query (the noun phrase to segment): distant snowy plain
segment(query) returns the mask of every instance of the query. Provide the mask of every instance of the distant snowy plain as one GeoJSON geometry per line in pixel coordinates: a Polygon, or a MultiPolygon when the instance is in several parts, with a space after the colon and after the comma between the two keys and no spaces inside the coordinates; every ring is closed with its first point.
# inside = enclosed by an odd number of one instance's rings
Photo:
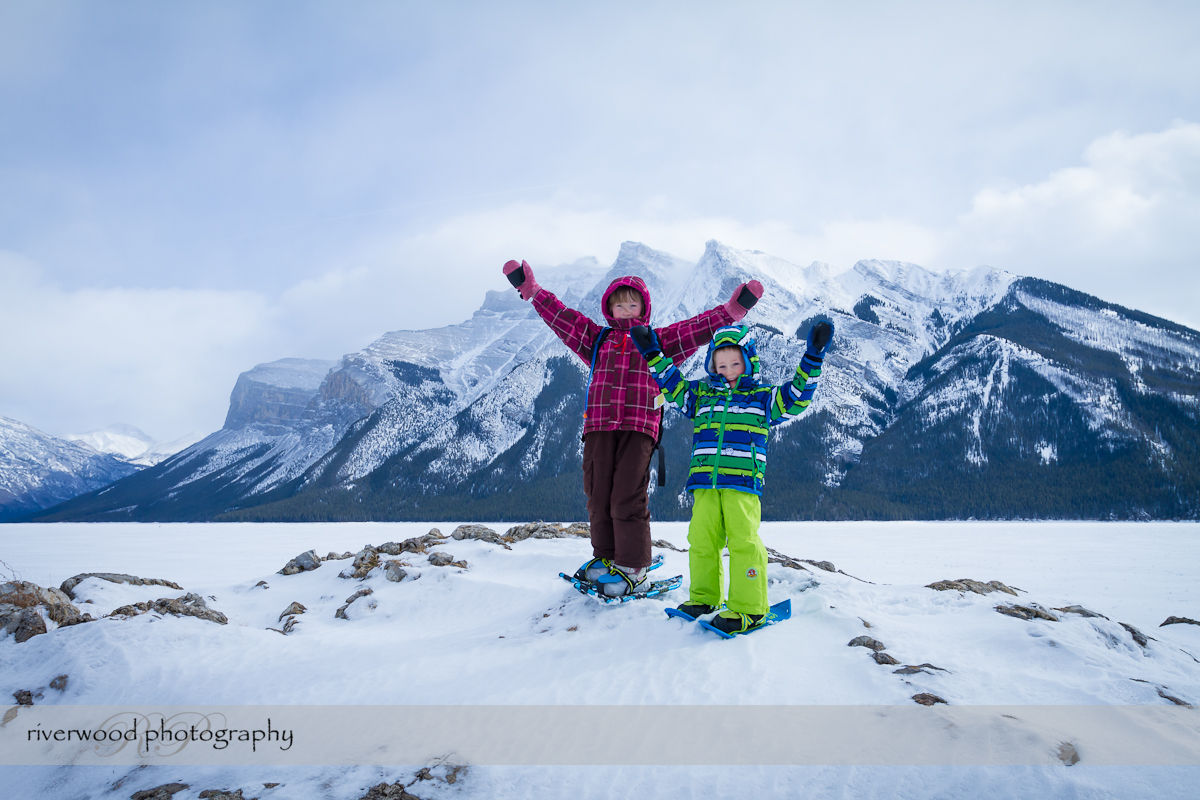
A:
{"type": "MultiPolygon", "coordinates": [[[[770,523],[761,526],[766,546],[795,559],[831,563],[838,571],[770,564],[770,600],[792,599],[797,614],[790,621],[729,642],[662,613],[686,597],[687,553],[665,548],[661,576],[684,574],[685,587],[665,597],[606,607],[557,578],[591,555],[586,538],[529,539],[506,548],[486,541],[449,539],[434,548],[467,566],[434,566],[425,554],[403,553],[410,577],[393,584],[378,569],[363,581],[338,577],[351,561],[334,559],[298,576],[276,574],[288,560],[310,548],[322,556],[456,529],[457,523],[0,525],[0,577],[54,586],[79,573],[113,572],[174,581],[229,617],[228,624],[150,614],[53,629],[20,644],[0,638],[0,693],[38,691],[36,704],[78,707],[340,707],[350,709],[512,706],[559,710],[597,741],[593,758],[575,762],[470,764],[449,783],[446,763],[418,778],[423,763],[392,764],[371,760],[313,764],[155,762],[153,766],[24,764],[10,752],[0,759],[4,797],[121,798],[171,782],[188,784],[173,797],[188,800],[216,788],[260,798],[359,800],[373,784],[403,782],[416,797],[545,798],[691,797],[922,798],[1193,798],[1200,776],[1200,625],[1159,625],[1171,616],[1200,619],[1200,525],[1193,523],[770,523]],[[655,726],[674,709],[696,709],[700,721],[720,721],[723,707],[796,710],[797,719],[827,720],[828,729],[808,731],[813,747],[775,742],[761,762],[720,729],[655,726]],[[1002,582],[1019,594],[934,591],[932,582],[962,579],[1002,582]],[[605,763],[613,742],[665,754],[662,763],[605,763]],[[1059,620],[1024,620],[995,612],[1007,604],[1045,608],[1059,620]],[[1124,709],[1138,728],[1137,747],[1123,751],[1129,731],[1103,730],[1124,709]],[[864,634],[882,643],[897,665],[878,664],[867,647],[847,645],[864,634]],[[306,606],[289,635],[272,631],[293,601],[306,606]],[[864,713],[887,719],[854,738],[864,713]],[[335,611],[364,586],[373,590],[335,618],[335,611]],[[612,726],[613,707],[627,709],[629,726],[612,726]],[[947,701],[925,709],[912,698],[931,694],[947,701]],[[821,750],[821,738],[849,742],[845,750],[821,750]],[[1085,726],[1088,710],[1100,711],[1101,726],[1085,726]],[[1101,618],[1054,610],[1082,606],[1101,618]],[[48,688],[58,675],[69,676],[64,690],[48,688]],[[1151,638],[1138,645],[1130,627],[1151,638]]],[[[79,585],[76,604],[97,618],[127,603],[183,594],[160,586],[131,586],[90,579],[79,585]]],[[[654,523],[652,537],[686,548],[686,523],[654,523]]]]}

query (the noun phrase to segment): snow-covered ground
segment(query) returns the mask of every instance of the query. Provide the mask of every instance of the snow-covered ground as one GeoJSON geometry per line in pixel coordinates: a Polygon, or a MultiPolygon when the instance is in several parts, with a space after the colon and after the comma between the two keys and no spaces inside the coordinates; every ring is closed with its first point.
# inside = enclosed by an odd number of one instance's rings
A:
{"type": "MultiPolygon", "coordinates": [[[[182,590],[88,578],[73,589],[77,607],[97,619],[126,604],[196,593],[229,623],[154,612],[56,628],[18,644],[11,635],[0,639],[0,695],[29,691],[34,703],[0,725],[3,797],[128,798],[143,790],[179,782],[175,800],[197,798],[208,789],[242,790],[244,798],[362,798],[373,785],[402,783],[416,797],[569,797],[1192,798],[1200,774],[1200,624],[1159,625],[1169,617],[1200,619],[1200,525],[1189,523],[764,523],[766,546],[800,563],[769,567],[771,600],[792,599],[796,615],[789,621],[728,642],[661,612],[687,592],[621,605],[604,606],[556,577],[591,555],[586,538],[527,539],[505,546],[479,539],[452,539],[381,559],[402,561],[407,578],[390,582],[382,565],[362,580],[340,577],[352,559],[326,560],[315,570],[282,576],[283,564],[304,551],[342,554],[427,535],[432,524],[0,525],[0,582],[15,579],[53,587],[80,573],[123,573],[175,582],[182,590]],[[93,753],[72,766],[39,762],[46,750],[30,740],[29,727],[100,711],[203,713],[217,709],[290,720],[296,747],[216,750],[200,744],[135,764],[128,750],[107,760],[93,753]],[[962,579],[1000,582],[1018,593],[933,590],[930,583],[962,579]],[[398,743],[417,730],[430,758],[390,763],[419,745],[398,743]],[[1057,621],[996,613],[999,605],[1045,611],[1057,621]],[[882,644],[884,657],[848,642],[864,635],[882,644]],[[285,608],[304,605],[285,636],[285,608]],[[915,696],[936,696],[946,703],[918,706],[915,696]],[[434,566],[432,553],[450,554],[452,564],[434,566]]],[[[653,537],[686,548],[686,524],[655,523],[653,537]]],[[[662,575],[687,574],[687,553],[664,547],[662,575]]],[[[447,537],[458,523],[435,525],[447,537]]]]}

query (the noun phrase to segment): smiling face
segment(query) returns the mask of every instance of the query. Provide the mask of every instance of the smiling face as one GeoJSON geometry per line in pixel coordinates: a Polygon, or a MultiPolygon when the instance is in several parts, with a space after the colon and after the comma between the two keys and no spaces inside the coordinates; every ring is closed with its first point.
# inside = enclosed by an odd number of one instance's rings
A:
{"type": "Polygon", "coordinates": [[[624,287],[614,292],[609,299],[609,314],[615,319],[621,320],[641,318],[644,308],[642,297],[637,291],[631,288],[624,287]]]}
{"type": "Polygon", "coordinates": [[[616,319],[635,319],[641,316],[643,308],[641,301],[637,299],[633,299],[625,302],[614,302],[612,305],[612,316],[616,319]]]}
{"type": "Polygon", "coordinates": [[[741,348],[732,346],[718,348],[713,355],[713,370],[732,386],[736,383],[739,377],[745,374],[745,362],[741,348]]]}

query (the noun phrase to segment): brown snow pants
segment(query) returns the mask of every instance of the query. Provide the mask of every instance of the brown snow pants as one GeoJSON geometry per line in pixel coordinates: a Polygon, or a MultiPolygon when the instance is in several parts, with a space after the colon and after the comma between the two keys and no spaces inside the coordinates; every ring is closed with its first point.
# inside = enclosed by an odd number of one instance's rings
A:
{"type": "Polygon", "coordinates": [[[621,566],[639,568],[649,566],[651,559],[651,545],[647,491],[649,482],[650,463],[655,443],[651,437],[643,433],[631,431],[592,431],[584,437],[583,467],[584,487],[588,502],[593,557],[609,559],[621,566]]]}

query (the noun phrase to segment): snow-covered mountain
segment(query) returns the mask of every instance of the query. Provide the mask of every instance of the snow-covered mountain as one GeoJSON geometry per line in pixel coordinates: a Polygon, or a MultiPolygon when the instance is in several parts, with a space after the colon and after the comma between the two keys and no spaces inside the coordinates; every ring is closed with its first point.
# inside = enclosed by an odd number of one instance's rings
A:
{"type": "MultiPolygon", "coordinates": [[[[807,329],[818,315],[833,320],[837,331],[815,402],[806,414],[773,432],[764,513],[768,518],[1056,517],[1195,518],[1200,514],[1200,333],[1056,285],[988,268],[939,275],[912,264],[865,260],[841,275],[820,264],[801,267],[768,254],[711,243],[697,263],[627,242],[608,270],[591,261],[537,272],[541,284],[601,322],[599,298],[613,277],[636,273],[649,285],[655,324],[662,325],[722,303],[740,282],[757,277],[767,291],[745,321],[755,327],[766,379],[786,381],[802,353],[807,329]]],[[[54,519],[288,519],[573,518],[582,512],[579,433],[587,366],[565,349],[514,291],[490,291],[471,320],[434,330],[393,332],[333,365],[292,360],[259,367],[238,379],[225,428],[156,467],[55,511],[54,519]]],[[[651,498],[657,518],[686,518],[688,498],[681,492],[691,427],[679,414],[668,413],[665,438],[668,481],[651,498]]],[[[684,370],[698,375],[698,355],[684,370]]]]}
{"type": "Polygon", "coordinates": [[[69,434],[63,438],[85,444],[101,453],[107,453],[137,466],[152,466],[196,442],[201,437],[195,436],[169,442],[159,442],[135,426],[124,424],[115,424],[102,429],[80,434],[69,434]]]}
{"type": "Polygon", "coordinates": [[[106,485],[137,471],[137,467],[84,444],[49,435],[18,421],[0,416],[0,522],[45,508],[106,485]]]}

